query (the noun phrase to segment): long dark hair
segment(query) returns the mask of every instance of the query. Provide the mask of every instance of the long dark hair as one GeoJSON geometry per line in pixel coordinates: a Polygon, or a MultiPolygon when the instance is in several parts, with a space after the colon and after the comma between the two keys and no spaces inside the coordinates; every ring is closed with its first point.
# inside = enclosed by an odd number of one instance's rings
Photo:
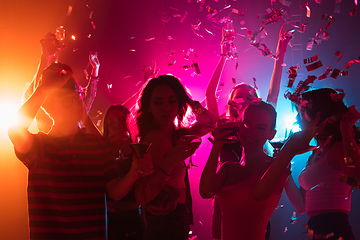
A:
{"type": "Polygon", "coordinates": [[[183,86],[180,82],[178,78],[170,75],[160,75],[159,77],[151,79],[147,84],[143,90],[139,100],[138,101],[138,106],[139,108],[136,114],[136,124],[138,128],[138,133],[140,137],[144,136],[152,129],[157,127],[154,122],[152,114],[148,111],[150,107],[150,101],[153,90],[157,87],[165,85],[169,86],[175,93],[177,97],[179,103],[177,116],[178,124],[178,129],[182,121],[186,112],[188,105],[191,100],[183,86]]]}
{"type": "MultiPolygon", "coordinates": [[[[342,136],[340,130],[340,122],[342,117],[348,110],[348,109],[341,96],[341,93],[339,93],[333,89],[329,88],[322,88],[305,92],[301,96],[301,105],[300,109],[304,110],[299,112],[299,105],[297,109],[299,114],[301,118],[305,118],[304,113],[305,111],[309,118],[313,120],[316,118],[316,114],[319,112],[321,113],[320,117],[319,124],[328,118],[332,118],[333,122],[329,123],[329,121],[323,129],[328,132],[333,136],[331,141],[342,141],[342,136]]],[[[359,144],[359,131],[358,127],[353,126],[356,134],[355,139],[359,144]]],[[[300,124],[301,127],[301,121],[300,124]]]]}
{"type": "Polygon", "coordinates": [[[108,117],[110,112],[115,110],[119,110],[125,114],[127,117],[130,112],[126,107],[120,104],[114,104],[116,105],[111,105],[106,111],[105,116],[104,114],[103,127],[103,137],[108,138],[109,134],[109,130],[107,122],[108,122],[108,117]]]}

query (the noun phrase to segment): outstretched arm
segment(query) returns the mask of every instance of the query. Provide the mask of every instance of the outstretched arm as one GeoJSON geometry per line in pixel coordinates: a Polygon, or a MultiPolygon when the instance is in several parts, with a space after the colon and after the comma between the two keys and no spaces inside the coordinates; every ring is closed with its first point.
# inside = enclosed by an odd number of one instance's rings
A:
{"type": "Polygon", "coordinates": [[[89,113],[90,110],[94,100],[96,96],[98,83],[99,81],[99,73],[100,63],[96,52],[90,52],[89,57],[89,62],[92,67],[91,73],[90,75],[88,84],[86,88],[85,98],[84,100],[87,113],[89,113]]]}
{"type": "Polygon", "coordinates": [[[275,60],[274,67],[271,79],[270,86],[267,98],[267,102],[271,104],[275,107],[276,107],[278,99],[282,74],[284,58],[286,52],[287,46],[292,37],[290,35],[283,32],[285,24],[283,24],[280,30],[279,35],[278,43],[276,53],[277,59],[275,60]]]}
{"type": "Polygon", "coordinates": [[[218,120],[220,119],[219,117],[219,113],[216,96],[216,93],[221,76],[224,67],[227,59],[223,54],[220,57],[219,61],[211,77],[207,86],[205,94],[206,104],[207,108],[214,117],[218,120]]]}
{"type": "Polygon", "coordinates": [[[295,183],[293,178],[292,175],[290,175],[285,183],[285,190],[288,198],[292,205],[295,209],[298,214],[302,214],[306,212],[305,203],[305,199],[306,191],[302,188],[297,187],[296,183],[295,183]]]}
{"type": "Polygon", "coordinates": [[[309,145],[309,143],[319,130],[320,131],[325,125],[326,121],[321,124],[317,128],[316,125],[320,118],[320,114],[318,114],[315,120],[310,123],[308,128],[300,132],[295,133],[285,144],[266,173],[265,173],[260,181],[256,187],[254,191],[254,198],[258,200],[262,200],[267,199],[270,195],[274,193],[280,183],[283,185],[286,179],[281,178],[288,167],[291,160],[295,155],[304,153],[312,149],[309,145]]]}
{"type": "Polygon", "coordinates": [[[10,127],[8,131],[9,137],[13,144],[16,150],[21,153],[27,153],[31,149],[33,142],[32,135],[27,131],[40,108],[40,107],[51,93],[56,90],[59,89],[69,80],[73,73],[70,67],[64,64],[53,64],[44,70],[42,74],[42,78],[41,83],[27,101],[22,105],[18,111],[18,120],[10,127]],[[66,70],[66,74],[61,74],[62,70],[66,70]]]}
{"type": "Polygon", "coordinates": [[[206,164],[204,168],[201,176],[199,188],[200,196],[206,199],[211,198],[218,193],[224,183],[226,179],[227,175],[228,164],[223,165],[217,173],[218,159],[219,155],[224,143],[225,143],[226,135],[230,133],[233,130],[228,130],[238,125],[234,122],[226,122],[226,120],[220,120],[217,124],[217,128],[213,132],[214,136],[214,140],[212,149],[210,155],[206,164]]]}

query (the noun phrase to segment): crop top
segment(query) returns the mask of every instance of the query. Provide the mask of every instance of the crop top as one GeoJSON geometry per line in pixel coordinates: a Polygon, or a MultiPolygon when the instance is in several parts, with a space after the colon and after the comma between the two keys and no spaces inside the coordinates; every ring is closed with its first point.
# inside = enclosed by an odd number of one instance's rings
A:
{"type": "Polygon", "coordinates": [[[343,210],[348,212],[350,211],[352,187],[344,182],[340,182],[340,176],[342,171],[337,170],[332,167],[328,164],[328,152],[322,158],[308,166],[300,173],[298,179],[300,186],[306,190],[306,211],[333,210],[343,210]]]}

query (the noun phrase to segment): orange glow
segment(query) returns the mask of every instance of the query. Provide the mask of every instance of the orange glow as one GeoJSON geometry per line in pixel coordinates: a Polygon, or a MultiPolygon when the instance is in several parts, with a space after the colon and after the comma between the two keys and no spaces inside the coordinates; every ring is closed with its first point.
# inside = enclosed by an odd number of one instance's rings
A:
{"type": "Polygon", "coordinates": [[[7,101],[1,101],[0,104],[0,111],[1,115],[0,122],[0,130],[2,131],[6,131],[11,124],[15,123],[17,119],[17,115],[16,114],[19,107],[15,102],[7,101]]]}
{"type": "Polygon", "coordinates": [[[75,35],[73,35],[71,36],[72,40],[74,40],[75,42],[76,38],[75,35]]]}

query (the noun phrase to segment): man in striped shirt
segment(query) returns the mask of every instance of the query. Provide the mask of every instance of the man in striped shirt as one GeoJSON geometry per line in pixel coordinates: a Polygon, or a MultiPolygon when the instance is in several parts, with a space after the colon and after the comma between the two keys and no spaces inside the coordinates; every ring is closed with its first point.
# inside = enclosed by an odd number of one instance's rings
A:
{"type": "Polygon", "coordinates": [[[111,148],[98,135],[91,135],[79,129],[78,122],[86,116],[83,100],[83,93],[81,88],[73,77],[71,68],[64,64],[54,63],[43,71],[41,83],[26,102],[18,109],[19,120],[10,127],[8,133],[11,140],[14,145],[16,155],[29,170],[28,179],[28,200],[30,235],[30,239],[106,239],[106,219],[105,196],[106,190],[112,199],[119,200],[128,192],[139,177],[138,174],[129,174],[119,179],[119,172],[115,164],[111,148]],[[53,129],[47,134],[41,133],[31,134],[28,129],[41,106],[45,109],[54,121],[53,129]]]}

